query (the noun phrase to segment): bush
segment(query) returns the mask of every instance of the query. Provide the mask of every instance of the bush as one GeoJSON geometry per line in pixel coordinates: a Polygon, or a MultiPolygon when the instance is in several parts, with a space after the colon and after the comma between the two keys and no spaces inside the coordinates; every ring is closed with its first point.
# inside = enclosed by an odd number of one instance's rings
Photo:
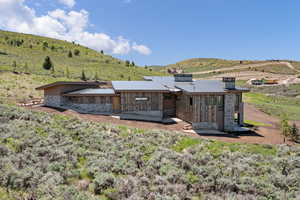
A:
{"type": "Polygon", "coordinates": [[[80,50],[76,49],[74,51],[74,55],[77,56],[81,55],[80,54],[80,50]]]}
{"type": "Polygon", "coordinates": [[[100,194],[105,190],[109,188],[110,188],[114,187],[115,181],[115,177],[110,173],[105,173],[97,175],[93,181],[94,187],[94,193],[96,194],[100,194]]]}

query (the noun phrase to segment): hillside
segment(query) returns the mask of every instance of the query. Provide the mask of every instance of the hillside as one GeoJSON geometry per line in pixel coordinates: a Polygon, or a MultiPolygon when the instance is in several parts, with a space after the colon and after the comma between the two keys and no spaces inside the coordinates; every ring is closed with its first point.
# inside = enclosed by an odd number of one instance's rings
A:
{"type": "Polygon", "coordinates": [[[210,58],[195,58],[186,60],[173,64],[168,65],[164,67],[155,68],[158,71],[164,72],[170,69],[181,69],[185,71],[183,72],[189,73],[193,73],[196,78],[211,76],[217,73],[233,72],[240,71],[246,71],[250,70],[257,71],[261,71],[280,74],[296,74],[300,72],[300,62],[294,61],[283,60],[267,61],[259,60],[261,61],[241,60],[230,60],[210,58]]]}
{"type": "Polygon", "coordinates": [[[66,199],[100,199],[104,200],[141,199],[190,199],[194,200],[211,199],[299,199],[300,177],[299,169],[300,165],[300,146],[281,146],[230,143],[188,137],[180,133],[151,130],[133,129],[121,126],[115,126],[83,121],[79,119],[58,115],[49,114],[12,107],[0,105],[0,199],[66,199]]]}
{"type": "Polygon", "coordinates": [[[4,31],[0,31],[0,71],[10,71],[23,72],[44,75],[49,75],[59,77],[80,78],[83,70],[88,78],[93,79],[97,76],[103,80],[129,80],[141,79],[145,75],[160,75],[163,73],[157,72],[153,72],[148,69],[136,66],[128,65],[123,61],[113,57],[104,53],[98,52],[83,46],[77,44],[59,40],[43,37],[25,34],[4,31]],[[54,66],[54,73],[50,70],[46,70],[42,67],[46,56],[49,56],[54,66]],[[68,55],[70,51],[72,55],[68,55]],[[16,67],[14,66],[14,62],[16,63],[16,67]]]}

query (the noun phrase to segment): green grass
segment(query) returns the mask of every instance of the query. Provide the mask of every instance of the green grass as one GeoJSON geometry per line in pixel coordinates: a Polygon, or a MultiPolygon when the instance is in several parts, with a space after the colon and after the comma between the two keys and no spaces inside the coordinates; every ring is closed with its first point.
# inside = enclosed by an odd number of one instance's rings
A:
{"type": "Polygon", "coordinates": [[[14,70],[12,65],[15,60],[17,64],[16,71],[21,72],[26,72],[44,75],[51,75],[52,77],[51,71],[43,69],[42,65],[46,56],[50,56],[54,66],[55,71],[54,75],[63,77],[67,76],[67,68],[69,71],[69,77],[78,78],[81,76],[82,70],[84,70],[88,78],[93,79],[97,73],[99,78],[103,80],[137,80],[142,79],[142,76],[149,75],[161,75],[164,73],[151,71],[151,69],[142,67],[132,66],[127,67],[124,61],[115,58],[109,55],[103,54],[83,46],[64,41],[37,36],[4,31],[0,31],[0,70],[7,70],[11,71],[14,70]],[[23,41],[22,45],[17,46],[10,43],[14,41],[23,41]],[[80,56],[75,56],[74,52],[76,49],[80,51],[80,56]],[[68,57],[68,52],[73,51],[73,58],[68,57]],[[48,43],[48,47],[44,47],[44,43],[48,43]],[[24,68],[27,63],[28,69],[24,68]]]}
{"type": "Polygon", "coordinates": [[[261,126],[266,127],[270,127],[273,125],[265,123],[251,120],[245,120],[244,122],[247,124],[254,126],[261,126]]]}
{"type": "Polygon", "coordinates": [[[173,151],[174,150],[178,152],[180,152],[189,147],[199,144],[201,141],[199,139],[189,138],[191,137],[186,137],[176,143],[173,147],[173,151]]]}
{"type": "Polygon", "coordinates": [[[247,93],[245,94],[244,95],[244,101],[247,103],[253,104],[261,110],[266,113],[273,116],[280,117],[284,114],[286,115],[289,120],[300,120],[300,99],[284,97],[272,96],[268,96],[264,94],[258,93],[247,93]]]}

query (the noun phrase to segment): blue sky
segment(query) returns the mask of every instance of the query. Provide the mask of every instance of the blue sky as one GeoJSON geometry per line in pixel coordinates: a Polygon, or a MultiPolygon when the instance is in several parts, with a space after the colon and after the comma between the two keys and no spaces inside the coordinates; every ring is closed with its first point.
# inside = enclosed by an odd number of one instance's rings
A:
{"type": "MultiPolygon", "coordinates": [[[[100,44],[94,48],[104,48],[115,57],[132,60],[141,65],[161,65],[173,63],[189,58],[202,57],[214,57],[228,59],[287,59],[300,60],[299,40],[300,32],[300,1],[294,0],[281,1],[277,0],[130,0],[48,0],[22,0],[22,6],[26,6],[35,11],[35,17],[40,17],[58,9],[62,10],[67,14],[72,11],[79,12],[84,9],[88,16],[88,21],[83,31],[93,34],[102,33],[108,36],[113,40],[111,45],[100,44]],[[62,3],[64,1],[74,1],[72,6],[62,3]],[[118,40],[119,35],[124,39],[118,40]]],[[[82,44],[93,45],[93,41],[86,41],[82,39],[82,44]]],[[[0,10],[1,3],[9,0],[0,0],[0,10]]],[[[37,34],[45,34],[42,32],[37,30],[37,34]]],[[[8,30],[15,30],[9,26],[8,30]]],[[[62,34],[69,34],[68,30],[62,34]]]]}

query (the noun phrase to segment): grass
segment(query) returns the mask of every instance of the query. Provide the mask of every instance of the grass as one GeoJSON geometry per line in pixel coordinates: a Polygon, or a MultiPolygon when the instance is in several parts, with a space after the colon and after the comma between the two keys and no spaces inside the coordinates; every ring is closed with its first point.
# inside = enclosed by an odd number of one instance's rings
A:
{"type": "Polygon", "coordinates": [[[199,144],[201,141],[198,139],[191,138],[187,137],[184,138],[176,143],[173,147],[173,151],[174,150],[178,152],[182,152],[185,149],[192,146],[199,144]]]}
{"type": "Polygon", "coordinates": [[[250,120],[245,120],[244,122],[249,125],[255,126],[270,127],[273,125],[261,122],[250,120]]]}
{"type": "Polygon", "coordinates": [[[86,76],[90,79],[95,79],[96,73],[101,80],[137,80],[142,79],[142,76],[151,75],[162,75],[163,73],[159,72],[155,72],[150,69],[136,66],[126,66],[126,63],[109,55],[103,54],[83,46],[64,41],[26,34],[17,33],[4,31],[0,31],[0,71],[10,71],[14,70],[20,72],[25,72],[43,75],[53,75],[50,70],[44,70],[42,65],[46,56],[50,56],[54,66],[55,71],[54,76],[79,78],[84,69],[86,76]],[[74,55],[75,49],[80,51],[79,57],[74,55]],[[13,44],[17,41],[22,41],[24,42],[20,45],[13,44]],[[14,60],[17,65],[15,70],[12,66],[14,60]],[[73,57],[68,56],[69,51],[73,52],[73,57]]]}
{"type": "Polygon", "coordinates": [[[248,94],[244,94],[244,102],[253,104],[261,110],[266,113],[270,115],[278,117],[282,117],[283,112],[286,115],[289,120],[300,120],[300,99],[285,97],[271,96],[265,95],[267,94],[255,93],[246,93],[248,94]]]}

